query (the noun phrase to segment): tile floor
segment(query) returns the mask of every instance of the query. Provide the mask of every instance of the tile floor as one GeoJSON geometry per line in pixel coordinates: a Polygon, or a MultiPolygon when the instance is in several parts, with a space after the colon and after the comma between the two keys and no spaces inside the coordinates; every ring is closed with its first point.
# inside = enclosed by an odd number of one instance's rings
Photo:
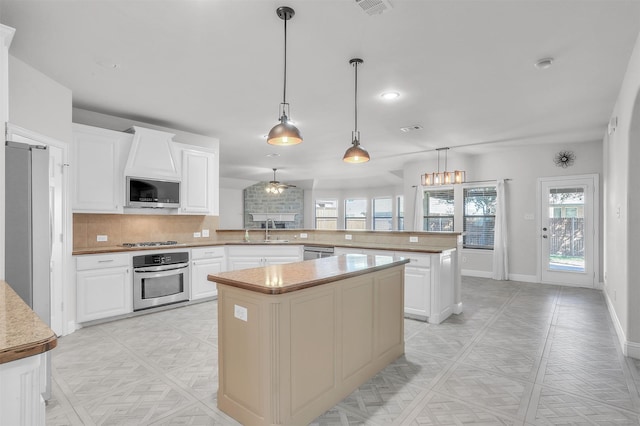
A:
{"type": "MultiPolygon", "coordinates": [[[[410,425],[511,424],[524,425],[573,424],[640,424],[640,361],[622,357],[601,291],[464,277],[463,298],[465,312],[437,326],[406,319],[406,354],[314,421],[312,425],[410,425]]],[[[85,328],[61,339],[53,354],[53,398],[47,408],[47,425],[234,425],[238,424],[216,408],[217,372],[217,349],[216,302],[199,304],[85,328]]]]}

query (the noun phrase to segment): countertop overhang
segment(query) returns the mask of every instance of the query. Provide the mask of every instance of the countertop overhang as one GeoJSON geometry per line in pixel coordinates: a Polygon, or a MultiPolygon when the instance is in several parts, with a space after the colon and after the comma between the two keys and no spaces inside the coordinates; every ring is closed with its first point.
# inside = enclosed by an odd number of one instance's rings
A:
{"type": "Polygon", "coordinates": [[[55,348],[57,344],[57,336],[15,292],[6,282],[0,280],[0,336],[0,364],[6,363],[42,353],[55,348]]]}
{"type": "Polygon", "coordinates": [[[254,268],[208,275],[208,280],[221,284],[261,293],[273,295],[287,293],[385,269],[406,264],[411,261],[407,258],[391,256],[377,256],[354,254],[336,256],[291,263],[254,268]]]}

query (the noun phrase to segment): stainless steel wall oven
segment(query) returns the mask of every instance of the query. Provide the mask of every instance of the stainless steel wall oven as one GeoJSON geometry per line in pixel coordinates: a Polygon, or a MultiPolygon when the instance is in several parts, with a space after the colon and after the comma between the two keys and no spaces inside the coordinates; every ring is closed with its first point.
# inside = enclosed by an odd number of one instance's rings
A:
{"type": "Polygon", "coordinates": [[[189,252],[174,252],[133,256],[133,269],[134,273],[133,284],[133,307],[135,311],[189,300],[189,252]]]}

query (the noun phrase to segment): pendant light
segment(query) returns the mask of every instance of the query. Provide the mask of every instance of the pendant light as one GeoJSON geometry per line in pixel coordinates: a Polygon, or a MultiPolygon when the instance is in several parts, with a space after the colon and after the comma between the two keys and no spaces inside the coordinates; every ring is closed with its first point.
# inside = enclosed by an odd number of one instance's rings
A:
{"type": "Polygon", "coordinates": [[[357,91],[358,87],[357,78],[357,73],[358,65],[362,64],[363,60],[359,58],[353,58],[348,62],[355,67],[355,123],[354,130],[352,133],[352,146],[346,150],[346,151],[342,160],[348,163],[361,163],[369,161],[370,157],[367,151],[360,146],[360,134],[358,130],[357,121],[358,116],[357,107],[357,91]]]}
{"type": "Polygon", "coordinates": [[[295,12],[291,7],[281,6],[276,11],[278,17],[284,21],[284,79],[283,100],[279,107],[280,123],[273,127],[268,134],[267,142],[272,145],[279,145],[283,146],[299,144],[303,140],[299,130],[289,121],[289,105],[286,100],[287,42],[287,21],[294,16],[295,12]]]}
{"type": "Polygon", "coordinates": [[[437,172],[422,174],[421,181],[423,186],[447,185],[454,184],[460,184],[465,182],[465,172],[458,170],[452,171],[447,171],[448,165],[448,146],[443,148],[437,148],[437,172]],[[440,172],[440,152],[445,151],[445,168],[444,172],[440,172]]]}

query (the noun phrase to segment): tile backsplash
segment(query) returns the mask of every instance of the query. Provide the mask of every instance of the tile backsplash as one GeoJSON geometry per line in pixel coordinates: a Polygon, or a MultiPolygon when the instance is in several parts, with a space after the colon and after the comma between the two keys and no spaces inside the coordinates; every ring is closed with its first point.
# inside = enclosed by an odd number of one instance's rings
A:
{"type": "Polygon", "coordinates": [[[167,241],[172,240],[184,243],[215,241],[219,222],[218,216],[193,215],[145,215],[111,214],[87,214],[75,213],[73,217],[73,244],[74,250],[88,248],[116,246],[126,242],[155,241],[167,241]],[[193,233],[209,229],[209,237],[194,238],[193,233]],[[107,242],[101,242],[97,241],[97,235],[107,235],[107,242]]]}

